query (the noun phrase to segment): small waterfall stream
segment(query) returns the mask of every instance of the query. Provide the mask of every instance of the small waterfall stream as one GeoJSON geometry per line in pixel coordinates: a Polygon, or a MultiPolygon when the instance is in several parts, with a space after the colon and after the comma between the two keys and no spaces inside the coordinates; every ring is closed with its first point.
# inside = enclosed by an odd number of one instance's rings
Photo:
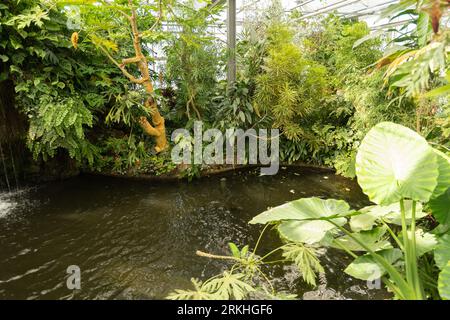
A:
{"type": "Polygon", "coordinates": [[[14,207],[14,205],[15,203],[9,199],[9,197],[10,193],[1,193],[0,191],[0,219],[5,218],[14,207]]]}
{"type": "Polygon", "coordinates": [[[9,192],[10,190],[11,192],[11,188],[8,175],[8,170],[6,165],[6,161],[3,150],[2,144],[0,142],[0,158],[2,163],[4,176],[6,185],[9,192]]]}

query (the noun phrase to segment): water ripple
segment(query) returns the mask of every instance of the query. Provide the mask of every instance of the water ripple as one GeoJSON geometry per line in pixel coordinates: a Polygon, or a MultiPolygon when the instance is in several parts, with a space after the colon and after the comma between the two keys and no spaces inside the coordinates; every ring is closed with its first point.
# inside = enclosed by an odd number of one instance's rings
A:
{"type": "MultiPolygon", "coordinates": [[[[190,288],[190,277],[209,277],[221,271],[227,265],[222,261],[213,261],[195,256],[195,251],[200,250],[218,254],[229,254],[228,242],[234,242],[241,246],[256,243],[261,227],[248,225],[249,219],[267,208],[302,197],[314,196],[329,197],[341,197],[353,204],[359,204],[367,201],[355,183],[338,177],[330,176],[325,181],[321,172],[301,170],[294,173],[286,171],[275,177],[259,177],[255,174],[233,174],[223,179],[216,177],[191,183],[153,184],[131,181],[86,177],[50,184],[18,194],[0,194],[0,256],[0,299],[143,299],[162,298],[175,288],[190,288]],[[78,265],[81,270],[81,290],[71,291],[66,288],[67,268],[71,265],[78,265]]],[[[363,297],[367,295],[359,286],[360,282],[349,280],[342,271],[346,259],[331,251],[323,261],[329,268],[328,283],[336,292],[353,297],[363,297]]],[[[269,271],[277,286],[301,295],[311,289],[299,279],[293,268],[284,270],[282,266],[269,271]]],[[[275,234],[267,234],[259,250],[267,252],[280,244],[275,234]]]]}

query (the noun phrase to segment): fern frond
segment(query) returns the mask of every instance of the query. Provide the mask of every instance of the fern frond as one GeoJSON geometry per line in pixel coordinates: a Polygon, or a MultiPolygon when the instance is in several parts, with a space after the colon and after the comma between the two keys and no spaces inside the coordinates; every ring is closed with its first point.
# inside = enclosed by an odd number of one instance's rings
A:
{"type": "Polygon", "coordinates": [[[204,284],[204,288],[209,292],[213,292],[218,299],[227,300],[231,299],[240,300],[244,299],[249,293],[255,291],[253,287],[245,281],[245,274],[239,273],[234,273],[225,271],[222,277],[210,279],[204,284]]]}
{"type": "Polygon", "coordinates": [[[304,245],[299,243],[291,243],[284,247],[283,248],[283,257],[290,261],[294,262],[297,267],[301,271],[304,281],[313,286],[316,286],[316,273],[323,273],[324,269],[320,263],[315,249],[304,245]]]}
{"type": "Polygon", "coordinates": [[[177,289],[173,292],[168,295],[166,299],[173,300],[215,300],[215,295],[208,291],[204,284],[198,279],[192,278],[191,281],[194,286],[194,290],[183,290],[177,289]]]}

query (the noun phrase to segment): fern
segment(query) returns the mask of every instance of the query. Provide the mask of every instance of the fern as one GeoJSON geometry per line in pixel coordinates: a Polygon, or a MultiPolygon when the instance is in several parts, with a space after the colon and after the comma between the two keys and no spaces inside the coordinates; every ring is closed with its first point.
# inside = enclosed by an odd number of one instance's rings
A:
{"type": "Polygon", "coordinates": [[[86,146],[84,127],[92,127],[93,123],[93,118],[91,113],[84,105],[81,98],[76,96],[68,98],[57,99],[48,95],[43,95],[39,100],[38,113],[31,113],[30,124],[28,138],[28,146],[32,151],[35,158],[41,153],[45,158],[52,157],[56,154],[56,150],[61,147],[67,149],[71,157],[81,161],[83,158],[87,158],[90,165],[92,165],[94,160],[94,152],[95,148],[86,146]]]}
{"type": "Polygon", "coordinates": [[[215,295],[208,291],[205,287],[204,283],[197,279],[192,278],[191,281],[194,286],[194,290],[183,290],[177,289],[172,293],[167,296],[167,299],[172,300],[215,300],[215,295]]]}
{"type": "Polygon", "coordinates": [[[29,27],[33,24],[40,28],[44,26],[44,20],[50,20],[49,15],[48,17],[48,12],[44,11],[40,6],[36,6],[32,8],[24,11],[23,13],[15,16],[6,22],[7,25],[13,26],[16,25],[17,29],[22,30],[29,27]]]}
{"type": "Polygon", "coordinates": [[[249,293],[256,291],[250,284],[246,282],[246,276],[241,273],[234,273],[226,271],[219,277],[213,277],[202,283],[202,282],[196,279],[190,279],[194,286],[194,290],[176,290],[167,296],[167,299],[176,300],[228,300],[230,299],[241,300],[247,297],[249,293]]]}
{"type": "Polygon", "coordinates": [[[316,250],[312,248],[299,243],[291,243],[284,247],[283,248],[283,257],[290,261],[294,262],[297,267],[301,271],[304,281],[313,286],[316,286],[316,273],[323,273],[324,271],[317,256],[316,250]]]}
{"type": "Polygon", "coordinates": [[[227,300],[231,299],[240,300],[244,299],[249,293],[255,291],[253,287],[245,281],[247,275],[240,273],[234,273],[225,271],[221,277],[217,278],[213,278],[205,283],[205,287],[209,292],[213,292],[215,296],[219,299],[223,300],[227,300]]]}

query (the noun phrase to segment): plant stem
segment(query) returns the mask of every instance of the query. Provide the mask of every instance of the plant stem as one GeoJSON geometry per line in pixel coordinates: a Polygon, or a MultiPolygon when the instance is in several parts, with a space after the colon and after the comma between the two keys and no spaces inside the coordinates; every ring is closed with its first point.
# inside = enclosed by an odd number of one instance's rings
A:
{"type": "Polygon", "coordinates": [[[406,298],[403,294],[401,290],[397,287],[395,285],[391,280],[385,277],[382,277],[382,280],[388,288],[389,289],[396,295],[399,299],[406,300],[406,298]]]}
{"type": "Polygon", "coordinates": [[[406,279],[409,285],[414,286],[414,282],[413,275],[411,268],[410,255],[411,254],[410,249],[410,243],[408,233],[406,218],[406,212],[404,203],[404,199],[400,199],[401,219],[402,229],[403,245],[403,249],[405,260],[406,279]]]}
{"type": "Polygon", "coordinates": [[[260,234],[253,251],[253,257],[256,253],[256,251],[262,238],[262,237],[269,225],[270,224],[266,224],[266,226],[265,226],[260,234]]]}
{"type": "Polygon", "coordinates": [[[340,243],[338,241],[334,240],[333,242],[339,247],[346,252],[355,259],[358,257],[356,254],[355,254],[350,250],[340,243]]]}
{"type": "Polygon", "coordinates": [[[380,220],[385,227],[386,225],[386,227],[388,231],[399,247],[403,252],[403,244],[386,222],[382,219],[380,219],[380,220]]]}
{"type": "Polygon", "coordinates": [[[286,243],[288,244],[285,244],[271,251],[267,254],[265,255],[261,258],[258,260],[262,261],[269,256],[285,247],[289,245],[291,245],[291,243],[286,243]]]}
{"type": "Polygon", "coordinates": [[[228,260],[237,261],[239,262],[243,260],[242,259],[230,256],[224,256],[211,254],[203,252],[199,250],[197,250],[196,253],[196,255],[203,257],[204,257],[212,259],[228,260]]]}
{"type": "Polygon", "coordinates": [[[268,278],[260,268],[256,266],[257,271],[258,271],[267,282],[270,286],[272,291],[272,295],[275,295],[275,289],[272,284],[270,280],[268,278]]]}
{"type": "Polygon", "coordinates": [[[423,291],[421,283],[419,276],[417,263],[416,242],[416,201],[412,202],[411,225],[411,231],[410,231],[412,239],[410,240],[412,241],[410,249],[411,249],[411,257],[412,269],[414,281],[414,286],[416,291],[417,299],[423,300],[423,291]]]}
{"type": "Polygon", "coordinates": [[[412,201],[411,214],[411,229],[408,233],[408,228],[406,218],[406,211],[403,198],[400,201],[401,214],[402,226],[402,232],[404,247],[405,262],[406,276],[408,284],[413,287],[414,293],[414,299],[419,300],[423,300],[423,295],[422,284],[421,286],[417,265],[416,240],[416,233],[415,235],[416,227],[416,201],[412,201]],[[409,234],[412,234],[410,239],[409,234]]]}
{"type": "Polygon", "coordinates": [[[415,299],[415,293],[412,287],[407,283],[399,272],[384,258],[372,250],[364,243],[357,238],[352,235],[353,234],[341,226],[330,220],[329,222],[336,226],[338,228],[366,250],[367,252],[371,254],[374,259],[384,267],[386,271],[391,277],[398,287],[398,288],[402,293],[401,297],[405,299],[415,299]]]}

